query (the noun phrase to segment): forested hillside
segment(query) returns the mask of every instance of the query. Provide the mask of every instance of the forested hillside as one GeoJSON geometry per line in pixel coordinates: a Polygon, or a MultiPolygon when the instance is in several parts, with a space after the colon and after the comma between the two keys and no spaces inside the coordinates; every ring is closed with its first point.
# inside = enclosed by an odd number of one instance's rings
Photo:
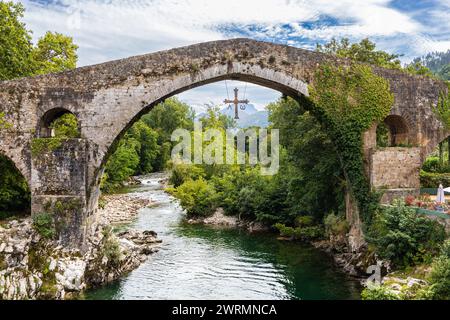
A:
{"type": "Polygon", "coordinates": [[[414,59],[413,63],[419,62],[431,70],[435,75],[444,80],[450,81],[450,49],[445,52],[435,52],[429,53],[425,56],[414,59]]]}

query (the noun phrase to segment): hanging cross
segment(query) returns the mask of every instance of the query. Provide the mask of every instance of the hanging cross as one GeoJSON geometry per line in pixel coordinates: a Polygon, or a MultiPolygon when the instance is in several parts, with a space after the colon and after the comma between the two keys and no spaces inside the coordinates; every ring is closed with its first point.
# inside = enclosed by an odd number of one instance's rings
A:
{"type": "MultiPolygon", "coordinates": [[[[233,103],[235,107],[235,119],[239,119],[238,108],[238,103],[247,104],[249,103],[249,100],[245,99],[246,100],[239,100],[238,97],[238,93],[239,89],[237,88],[234,89],[235,96],[234,100],[225,99],[224,102],[226,104],[233,103]]],[[[245,105],[244,107],[241,109],[245,109],[245,105]]]]}

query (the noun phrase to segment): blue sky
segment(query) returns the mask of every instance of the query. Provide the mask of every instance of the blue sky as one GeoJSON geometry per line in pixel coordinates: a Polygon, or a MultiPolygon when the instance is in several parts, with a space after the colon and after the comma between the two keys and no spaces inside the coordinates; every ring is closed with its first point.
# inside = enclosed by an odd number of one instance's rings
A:
{"type": "MultiPolygon", "coordinates": [[[[316,43],[323,43],[334,37],[348,37],[354,42],[368,36],[379,48],[397,54],[403,54],[402,61],[407,62],[413,58],[434,51],[445,51],[450,49],[450,0],[421,1],[389,0],[319,0],[315,1],[299,0],[229,0],[223,1],[207,0],[45,0],[20,1],[26,6],[25,21],[29,29],[33,30],[35,40],[48,30],[57,31],[72,36],[79,47],[79,66],[93,64],[115,59],[206,41],[238,37],[246,37],[310,49],[314,49],[316,43]]],[[[220,103],[226,93],[223,82],[198,88],[180,96],[188,102],[200,101],[220,103]]],[[[262,88],[251,86],[249,98],[259,107],[279,95],[262,88]]],[[[243,88],[243,83],[234,83],[238,87],[243,88]]]]}

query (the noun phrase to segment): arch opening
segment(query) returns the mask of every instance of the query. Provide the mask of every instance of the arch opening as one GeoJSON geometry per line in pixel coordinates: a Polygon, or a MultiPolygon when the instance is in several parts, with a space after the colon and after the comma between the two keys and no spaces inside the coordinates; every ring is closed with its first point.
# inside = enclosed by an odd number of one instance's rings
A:
{"type": "MultiPolygon", "coordinates": [[[[120,132],[114,138],[109,145],[105,154],[101,162],[100,168],[103,168],[111,154],[116,150],[119,141],[130,128],[136,122],[144,115],[149,113],[154,107],[172,97],[195,88],[227,80],[235,80],[256,85],[280,92],[283,97],[289,97],[299,102],[299,97],[307,98],[308,94],[307,84],[300,80],[291,77],[287,77],[283,74],[266,67],[262,68],[254,66],[251,74],[244,72],[245,68],[239,63],[233,63],[232,68],[236,70],[244,70],[237,72],[230,72],[229,67],[218,71],[216,67],[205,70],[201,76],[193,76],[197,79],[194,80],[192,75],[180,78],[172,82],[176,84],[175,88],[171,86],[168,90],[163,87],[160,91],[165,93],[143,107],[125,124],[120,132]],[[217,73],[224,73],[220,75],[217,73]]],[[[98,178],[96,183],[101,182],[98,178]]]]}
{"type": "Polygon", "coordinates": [[[55,108],[46,112],[41,118],[37,132],[39,138],[51,138],[55,137],[66,138],[80,138],[80,126],[78,121],[77,116],[70,111],[66,109],[62,108],[55,108]]]}
{"type": "MultiPolygon", "coordinates": [[[[420,184],[422,189],[422,193],[432,194],[436,193],[436,189],[441,183],[444,188],[450,187],[450,135],[439,142],[435,148],[428,154],[424,157],[420,173],[420,184]]],[[[449,196],[450,196],[450,192],[445,194],[449,196]]],[[[450,197],[446,199],[450,201],[450,197]]]]}
{"type": "Polygon", "coordinates": [[[29,215],[31,211],[31,195],[29,186],[26,179],[10,158],[1,153],[0,154],[0,220],[9,219],[13,217],[20,216],[29,215]]]}
{"type": "MultiPolygon", "coordinates": [[[[162,111],[160,106],[169,102],[171,97],[194,88],[199,87],[205,84],[205,82],[201,82],[190,86],[184,87],[181,89],[175,90],[169,94],[142,108],[127,124],[122,130],[122,131],[114,140],[113,144],[110,145],[106,155],[103,159],[102,166],[97,177],[97,183],[105,187],[105,176],[101,179],[104,169],[107,168],[106,172],[108,179],[109,177],[109,173],[115,173],[118,169],[124,167],[117,163],[107,163],[115,152],[119,152],[123,155],[134,153],[133,147],[128,147],[123,144],[123,139],[130,139],[130,129],[133,133],[131,135],[135,134],[139,129],[135,127],[135,124],[140,122],[142,118],[157,113],[155,114],[161,115],[162,111]],[[111,168],[108,168],[111,165],[111,168]]],[[[278,90],[278,98],[282,98],[282,100],[288,100],[288,97],[293,99],[289,99],[285,106],[296,110],[299,116],[307,112],[311,107],[311,101],[308,100],[304,93],[285,87],[283,88],[284,85],[279,84],[275,87],[283,90],[278,90]],[[298,106],[294,106],[294,104],[298,104],[298,106]]],[[[318,206],[325,203],[328,207],[332,207],[335,212],[342,207],[338,201],[342,201],[343,197],[340,189],[340,194],[336,196],[333,192],[324,192],[324,194],[328,195],[324,201],[313,201],[308,193],[308,199],[305,198],[304,202],[310,202],[310,207],[318,206]]],[[[314,130],[319,131],[320,128],[319,121],[311,114],[304,119],[305,123],[303,131],[314,130]],[[316,120],[311,120],[312,117],[316,120]]],[[[323,143],[324,148],[317,148],[321,151],[327,149],[329,154],[335,152],[331,139],[324,144],[323,143]]],[[[329,175],[338,176],[336,166],[329,164],[326,165],[326,170],[330,170],[330,174],[323,175],[322,178],[329,175]]],[[[322,145],[317,134],[310,134],[309,137],[315,137],[314,144],[312,141],[310,147],[316,149],[319,144],[322,145]]],[[[322,183],[330,188],[338,185],[342,186],[341,179],[336,179],[336,184],[331,183],[328,178],[322,183]]],[[[307,163],[315,164],[323,159],[328,157],[319,157],[316,152],[314,156],[315,157],[314,161],[310,161],[307,163]]],[[[208,83],[217,82],[221,81],[223,78],[214,78],[215,81],[209,79],[208,83]]],[[[290,118],[285,116],[286,121],[294,121],[291,124],[295,123],[295,117],[290,118]]],[[[304,208],[298,208],[304,215],[308,209],[304,208]]],[[[312,170],[306,170],[312,174],[314,173],[318,173],[318,168],[316,171],[312,170]]],[[[301,194],[302,192],[299,187],[294,191],[301,194]]],[[[226,93],[223,94],[221,102],[225,98],[227,98],[226,93]]],[[[122,159],[132,159],[132,157],[127,157],[123,156],[122,159]]],[[[327,134],[326,132],[322,132],[321,138],[327,134]]],[[[303,169],[307,166],[306,162],[304,160],[303,169]]],[[[229,89],[231,94],[233,91],[232,85],[229,89]]],[[[320,210],[320,214],[324,214],[325,210],[320,210]]],[[[270,85],[269,88],[274,90],[274,86],[270,85]]],[[[337,159],[335,164],[339,166],[339,162],[337,159]]],[[[264,87],[268,87],[268,82],[266,82],[264,87]]],[[[114,156],[114,162],[119,157],[114,156]]],[[[251,83],[260,82],[261,81],[252,81],[251,83]]],[[[294,155],[292,159],[297,158],[294,155]]],[[[295,186],[294,182],[291,186],[295,186]]],[[[94,199],[92,199],[95,207],[94,199]]],[[[251,100],[253,98],[247,97],[251,100]]],[[[233,76],[231,79],[235,79],[233,76]]],[[[306,192],[304,192],[306,198],[306,192]]]]}
{"type": "Polygon", "coordinates": [[[376,132],[377,140],[377,147],[387,147],[406,146],[412,141],[409,141],[409,129],[407,123],[403,117],[396,115],[390,115],[385,118],[383,122],[378,124],[376,132]]]}

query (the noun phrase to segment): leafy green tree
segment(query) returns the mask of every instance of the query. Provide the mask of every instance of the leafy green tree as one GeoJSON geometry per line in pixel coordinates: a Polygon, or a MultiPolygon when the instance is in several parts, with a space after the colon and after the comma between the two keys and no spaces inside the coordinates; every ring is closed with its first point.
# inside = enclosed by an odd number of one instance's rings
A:
{"type": "Polygon", "coordinates": [[[442,79],[448,81],[450,81],[450,63],[444,66],[438,71],[437,75],[442,79]]]}
{"type": "Polygon", "coordinates": [[[173,144],[171,141],[171,134],[177,129],[182,129],[193,130],[194,112],[187,104],[181,102],[176,98],[170,98],[154,107],[150,112],[142,117],[141,121],[157,132],[158,156],[152,161],[152,167],[154,171],[160,171],[165,169],[168,161],[170,158],[170,154],[173,144]]]}
{"type": "Polygon", "coordinates": [[[106,191],[112,191],[121,186],[123,182],[136,172],[139,166],[140,159],[139,155],[140,145],[139,141],[131,137],[126,135],[124,139],[121,140],[117,149],[107,162],[105,170],[105,176],[102,180],[102,189],[106,191]]]}
{"type": "Polygon", "coordinates": [[[64,138],[68,139],[75,138],[79,138],[80,134],[78,126],[78,121],[75,115],[71,113],[66,113],[56,119],[51,123],[49,127],[53,130],[55,137],[60,138],[64,138]]]}
{"type": "Polygon", "coordinates": [[[194,114],[191,108],[187,104],[180,102],[175,96],[157,105],[147,114],[142,117],[142,121],[150,127],[158,131],[161,141],[170,141],[171,134],[177,129],[181,128],[183,129],[192,130],[193,126],[194,114]]]}
{"type": "Polygon", "coordinates": [[[316,50],[323,53],[332,54],[344,58],[348,58],[356,61],[393,69],[401,69],[401,63],[399,59],[400,55],[394,54],[390,54],[381,50],[375,50],[377,45],[366,38],[357,43],[350,43],[349,38],[342,38],[339,42],[337,39],[333,38],[330,42],[323,45],[319,44],[316,45],[316,50]]]}
{"type": "Polygon", "coordinates": [[[270,125],[280,130],[280,143],[286,150],[285,156],[282,157],[281,171],[279,175],[285,177],[287,197],[286,202],[290,204],[290,211],[293,216],[300,214],[312,214],[320,220],[327,212],[338,211],[342,204],[343,182],[343,175],[337,154],[332,140],[321,127],[317,120],[298,103],[291,98],[287,98],[268,105],[270,125]]]}
{"type": "Polygon", "coordinates": [[[144,174],[152,172],[155,166],[155,161],[158,157],[161,151],[160,147],[158,145],[158,133],[154,130],[148,126],[142,121],[138,121],[132,126],[128,132],[128,134],[136,140],[140,142],[138,150],[139,158],[139,165],[136,174],[144,174]]]}
{"type": "Polygon", "coordinates": [[[412,63],[411,63],[406,66],[405,69],[408,73],[413,74],[426,76],[431,77],[435,76],[434,75],[432,71],[421,63],[422,62],[417,61],[412,63]]]}
{"type": "Polygon", "coordinates": [[[43,37],[39,39],[37,45],[33,50],[32,55],[37,67],[36,74],[42,74],[53,73],[73,69],[76,67],[77,60],[78,58],[76,53],[78,46],[74,44],[72,38],[59,33],[47,32],[43,37]]]}
{"type": "Polygon", "coordinates": [[[368,233],[368,241],[376,247],[376,252],[383,258],[391,260],[397,266],[407,266],[413,264],[425,262],[434,254],[438,253],[439,245],[445,240],[445,231],[442,225],[436,222],[418,214],[414,208],[408,207],[401,201],[397,201],[393,206],[380,209],[377,213],[368,233]]]}
{"type": "Polygon", "coordinates": [[[204,128],[218,129],[222,129],[224,130],[236,127],[236,121],[232,118],[227,115],[221,113],[219,107],[209,107],[206,114],[201,118],[200,119],[204,128]]]}
{"type": "Polygon", "coordinates": [[[24,12],[24,8],[22,4],[9,1],[0,1],[0,80],[5,80],[40,74],[44,74],[50,72],[57,72],[74,68],[76,66],[77,58],[76,51],[78,47],[73,42],[72,38],[58,33],[47,32],[43,37],[39,39],[35,47],[32,42],[31,31],[27,30],[24,23],[20,21],[23,17],[24,12]]]}
{"type": "Polygon", "coordinates": [[[26,29],[25,24],[20,21],[24,13],[24,9],[23,5],[19,3],[0,1],[0,80],[5,80],[27,76],[33,74],[35,70],[35,65],[32,59],[32,55],[33,47],[32,47],[30,31],[26,29]]]}
{"type": "Polygon", "coordinates": [[[435,52],[429,53],[422,57],[415,58],[411,64],[415,64],[418,63],[425,66],[430,69],[433,74],[443,80],[450,81],[450,49],[445,52],[435,52]]]}
{"type": "Polygon", "coordinates": [[[446,95],[444,92],[441,92],[438,101],[437,105],[433,107],[433,111],[435,114],[445,127],[446,129],[450,129],[450,89],[449,91],[446,95]]]}
{"type": "Polygon", "coordinates": [[[193,217],[204,216],[208,216],[213,214],[216,207],[216,193],[214,187],[207,181],[202,178],[197,179],[199,180],[189,180],[184,183],[176,189],[172,191],[173,193],[180,201],[181,206],[185,209],[188,216],[193,217]]]}
{"type": "Polygon", "coordinates": [[[350,43],[349,38],[342,38],[338,41],[334,37],[331,41],[323,45],[319,44],[316,45],[316,51],[334,55],[344,58],[348,58],[354,61],[365,63],[391,69],[403,70],[407,73],[428,76],[433,76],[433,72],[419,60],[415,60],[410,64],[403,68],[399,59],[398,58],[402,55],[394,54],[390,54],[382,50],[376,50],[376,44],[367,38],[362,39],[359,43],[350,43]]]}

